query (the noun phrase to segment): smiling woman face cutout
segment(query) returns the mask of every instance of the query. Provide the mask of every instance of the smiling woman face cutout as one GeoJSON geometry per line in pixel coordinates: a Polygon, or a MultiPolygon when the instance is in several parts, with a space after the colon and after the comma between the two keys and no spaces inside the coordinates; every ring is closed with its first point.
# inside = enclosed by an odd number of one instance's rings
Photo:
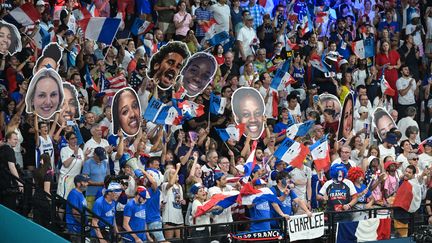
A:
{"type": "Polygon", "coordinates": [[[193,55],[189,58],[188,62],[181,72],[183,76],[183,86],[186,91],[186,95],[189,97],[194,97],[200,94],[209,84],[212,80],[216,72],[217,68],[217,63],[214,57],[207,53],[202,52],[198,52],[193,55]]]}
{"type": "Polygon", "coordinates": [[[115,94],[111,108],[112,109],[113,125],[113,132],[117,132],[120,128],[127,136],[134,136],[138,133],[141,126],[141,107],[136,92],[131,88],[127,87],[120,90],[115,94]]]}

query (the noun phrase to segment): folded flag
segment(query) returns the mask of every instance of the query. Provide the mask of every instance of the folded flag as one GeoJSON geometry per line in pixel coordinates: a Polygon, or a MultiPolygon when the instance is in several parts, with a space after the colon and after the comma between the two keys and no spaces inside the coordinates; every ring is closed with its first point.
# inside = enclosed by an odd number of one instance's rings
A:
{"type": "Polygon", "coordinates": [[[197,210],[194,216],[193,217],[195,218],[205,214],[206,213],[210,211],[213,207],[218,206],[224,209],[228,208],[234,204],[239,194],[239,191],[227,191],[229,192],[224,192],[217,194],[213,195],[210,199],[210,200],[206,201],[202,206],[198,206],[197,210]]]}
{"type": "Polygon", "coordinates": [[[200,24],[199,25],[202,30],[206,33],[210,31],[212,30],[210,29],[214,28],[213,25],[214,27],[217,23],[215,19],[213,18],[209,19],[211,20],[205,21],[204,21],[200,24]]]}
{"type": "Polygon", "coordinates": [[[9,12],[9,14],[3,17],[3,20],[10,23],[14,25],[19,29],[26,26],[34,25],[36,21],[37,21],[41,18],[41,14],[39,12],[33,5],[34,4],[29,2],[22,5],[16,8],[9,12]]]}
{"type": "Polygon", "coordinates": [[[329,153],[330,147],[328,141],[328,135],[324,135],[321,139],[317,141],[309,147],[313,160],[315,167],[317,171],[323,170],[327,170],[329,168],[330,164],[330,151],[329,153]]]}
{"type": "Polygon", "coordinates": [[[117,18],[93,17],[78,21],[79,25],[83,31],[85,38],[110,45],[111,45],[114,38],[118,30],[121,23],[121,19],[117,18]]]}
{"type": "Polygon", "coordinates": [[[287,137],[279,146],[277,150],[275,151],[274,155],[276,158],[286,162],[295,167],[300,167],[308,154],[309,154],[309,148],[304,145],[297,142],[287,137]]]}
{"type": "Polygon", "coordinates": [[[211,93],[210,100],[210,107],[209,109],[211,114],[219,115],[223,114],[226,106],[226,98],[216,95],[213,93],[211,93]]]}
{"type": "Polygon", "coordinates": [[[154,98],[152,98],[149,103],[147,108],[144,114],[144,118],[148,121],[150,121],[156,124],[165,125],[177,125],[181,124],[182,117],[181,116],[178,111],[174,106],[170,106],[165,104],[161,101],[154,98]]]}
{"type": "Polygon", "coordinates": [[[235,126],[233,125],[231,125],[224,129],[215,128],[218,134],[223,142],[226,142],[230,139],[234,139],[232,140],[239,142],[244,133],[245,129],[245,124],[242,123],[235,126]]]}
{"type": "Polygon", "coordinates": [[[300,28],[300,36],[302,37],[309,32],[312,32],[313,30],[313,23],[309,13],[308,11],[305,17],[304,15],[301,21],[300,28]]]}
{"type": "Polygon", "coordinates": [[[383,74],[381,78],[381,85],[380,83],[382,93],[389,96],[394,96],[396,95],[396,91],[393,89],[385,78],[384,75],[384,71],[383,74]]]}
{"type": "Polygon", "coordinates": [[[76,9],[72,11],[73,14],[77,22],[78,21],[82,20],[84,19],[93,17],[92,15],[86,7],[81,7],[80,9],[76,9]]]}
{"type": "Polygon", "coordinates": [[[102,84],[102,88],[101,92],[104,92],[105,95],[110,96],[114,96],[115,93],[119,90],[123,88],[128,87],[127,81],[126,77],[122,74],[120,74],[117,76],[108,78],[104,78],[102,84]]]}
{"type": "Polygon", "coordinates": [[[271,82],[270,87],[274,89],[279,91],[284,89],[288,84],[292,84],[296,82],[293,77],[289,74],[290,62],[290,58],[283,63],[282,67],[277,70],[271,82]]]}
{"type": "Polygon", "coordinates": [[[391,218],[384,218],[380,219],[376,218],[364,220],[359,221],[347,222],[342,222],[337,224],[336,243],[348,243],[374,241],[390,239],[391,231],[391,218]]]}
{"type": "Polygon", "coordinates": [[[422,198],[421,197],[421,186],[416,178],[410,180],[402,182],[402,183],[396,193],[393,205],[395,207],[399,207],[410,213],[414,213],[415,212],[419,209],[421,202],[422,198]]]}
{"type": "Polygon", "coordinates": [[[184,98],[186,94],[186,91],[184,87],[182,86],[181,86],[178,91],[173,94],[173,98],[179,100],[184,98]]]}
{"type": "Polygon", "coordinates": [[[146,20],[143,20],[139,18],[136,18],[131,28],[131,33],[136,36],[144,34],[150,31],[154,26],[154,24],[146,20]]]}
{"type": "Polygon", "coordinates": [[[183,118],[186,120],[189,120],[198,117],[202,116],[204,113],[204,105],[200,104],[187,100],[180,102],[178,102],[178,106],[180,110],[181,108],[183,118]]]}
{"type": "Polygon", "coordinates": [[[91,88],[98,93],[99,93],[99,89],[91,76],[90,71],[88,66],[87,64],[85,68],[86,72],[85,77],[86,85],[86,89],[91,88]]]}
{"type": "Polygon", "coordinates": [[[372,39],[369,39],[365,40],[361,40],[354,42],[351,43],[351,46],[353,51],[355,55],[361,59],[369,58],[374,56],[374,42],[372,39]]]}

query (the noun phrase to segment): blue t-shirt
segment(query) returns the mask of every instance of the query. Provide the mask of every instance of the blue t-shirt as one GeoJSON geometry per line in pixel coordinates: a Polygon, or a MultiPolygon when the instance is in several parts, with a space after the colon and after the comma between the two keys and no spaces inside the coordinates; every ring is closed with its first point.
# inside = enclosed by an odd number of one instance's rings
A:
{"type": "MultiPolygon", "coordinates": [[[[99,197],[95,202],[93,208],[93,212],[98,216],[107,222],[112,226],[114,225],[115,215],[116,211],[115,206],[115,200],[110,203],[107,202],[104,197],[99,197]]],[[[106,226],[101,220],[98,221],[98,225],[101,229],[102,228],[106,226]]]]}
{"type": "Polygon", "coordinates": [[[279,133],[282,132],[282,131],[287,129],[291,124],[287,123],[289,124],[281,123],[283,122],[280,122],[276,123],[273,129],[274,134],[275,133],[279,133]]]}
{"type": "MultiPolygon", "coordinates": [[[[145,229],[146,221],[146,208],[145,203],[143,204],[136,203],[134,199],[130,199],[132,200],[129,200],[124,209],[124,216],[126,216],[130,217],[129,225],[133,231],[143,230],[145,229]]],[[[142,241],[146,241],[146,234],[144,233],[138,233],[136,234],[142,241]]],[[[135,242],[134,238],[130,235],[126,234],[123,236],[128,239],[132,242],[135,242]]]]}
{"type": "MultiPolygon", "coordinates": [[[[93,182],[103,182],[105,177],[107,174],[107,160],[103,161],[99,164],[97,164],[95,160],[93,158],[89,158],[84,164],[83,170],[82,173],[89,176],[90,180],[93,182]]],[[[99,190],[103,187],[101,186],[88,186],[88,188],[86,194],[88,196],[94,196],[96,195],[98,190],[99,190]]]]}
{"type": "MultiPolygon", "coordinates": [[[[268,201],[260,201],[260,202],[256,204],[252,207],[248,210],[250,210],[250,214],[251,220],[269,219],[271,215],[270,210],[270,205],[268,201]]],[[[251,231],[262,231],[269,230],[271,229],[270,225],[270,221],[264,221],[266,222],[251,223],[250,230],[251,231]]]]}
{"type": "MultiPolygon", "coordinates": [[[[86,208],[87,207],[87,203],[85,198],[84,195],[75,188],[70,191],[70,192],[66,200],[81,211],[85,205],[86,208]]],[[[69,232],[80,233],[81,229],[81,222],[75,219],[75,218],[72,211],[72,207],[68,204],[66,204],[66,220],[67,228],[69,232]]]]}
{"type": "Polygon", "coordinates": [[[160,195],[161,193],[159,189],[154,190],[153,188],[149,188],[148,191],[150,195],[150,198],[146,201],[145,205],[147,214],[146,217],[146,221],[148,224],[154,222],[161,221],[160,210],[160,195]]]}
{"type": "MultiPolygon", "coordinates": [[[[359,198],[358,199],[358,203],[367,203],[367,197],[368,199],[371,195],[371,191],[369,190],[366,194],[359,198]]],[[[361,185],[362,186],[358,187],[354,184],[354,185],[356,189],[357,193],[360,193],[364,191],[367,187],[365,184],[361,184],[361,185]]]]}
{"type": "MultiPolygon", "coordinates": [[[[291,215],[293,214],[292,209],[292,201],[297,198],[297,196],[293,190],[290,190],[289,196],[288,194],[283,202],[282,200],[281,203],[280,207],[283,213],[288,214],[286,215],[291,215]]],[[[276,187],[270,187],[271,191],[278,197],[282,196],[283,192],[281,190],[280,193],[281,193],[280,196],[275,188],[276,187]]],[[[273,207],[271,209],[272,217],[279,217],[280,215],[275,211],[273,207]]]]}

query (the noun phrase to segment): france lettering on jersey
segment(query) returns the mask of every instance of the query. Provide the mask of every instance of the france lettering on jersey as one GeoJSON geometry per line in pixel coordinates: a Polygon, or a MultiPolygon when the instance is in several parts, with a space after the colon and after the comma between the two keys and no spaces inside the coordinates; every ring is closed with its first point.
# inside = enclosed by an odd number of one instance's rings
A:
{"type": "Polygon", "coordinates": [[[54,148],[53,143],[50,137],[48,135],[46,140],[41,136],[39,136],[39,146],[40,147],[36,148],[36,166],[38,169],[40,161],[40,156],[45,153],[49,155],[51,159],[51,165],[53,169],[54,167],[54,148]]]}

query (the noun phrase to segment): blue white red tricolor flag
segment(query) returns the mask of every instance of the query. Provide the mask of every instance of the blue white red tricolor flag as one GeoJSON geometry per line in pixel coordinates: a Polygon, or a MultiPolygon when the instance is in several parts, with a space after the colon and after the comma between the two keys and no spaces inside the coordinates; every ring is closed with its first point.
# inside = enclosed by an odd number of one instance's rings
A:
{"type": "Polygon", "coordinates": [[[279,146],[277,150],[275,151],[274,155],[276,158],[286,162],[295,167],[301,167],[302,164],[306,157],[309,152],[309,148],[304,145],[293,140],[287,137],[279,146]]]}
{"type": "Polygon", "coordinates": [[[144,114],[144,119],[145,119],[156,124],[165,125],[177,125],[181,124],[182,117],[181,116],[178,111],[174,106],[170,106],[165,104],[161,101],[154,98],[152,98],[149,103],[147,108],[144,114]]]}
{"type": "Polygon", "coordinates": [[[136,18],[131,28],[131,33],[136,36],[144,34],[150,31],[154,26],[154,24],[146,20],[143,20],[139,18],[136,18]]]}
{"type": "Polygon", "coordinates": [[[178,106],[180,110],[181,108],[183,118],[186,120],[189,120],[198,117],[202,116],[204,113],[204,105],[200,104],[187,100],[180,102],[178,102],[178,106]]]}
{"type": "Polygon", "coordinates": [[[328,68],[323,64],[322,57],[315,53],[312,53],[309,61],[312,66],[317,69],[321,71],[322,72],[326,73],[328,72],[328,68]]]}
{"type": "Polygon", "coordinates": [[[226,98],[216,95],[213,93],[211,93],[210,100],[210,107],[209,109],[211,114],[219,115],[223,114],[226,106],[226,98]]]}
{"type": "Polygon", "coordinates": [[[206,201],[202,206],[198,206],[197,210],[194,216],[193,217],[195,218],[200,216],[210,211],[213,207],[218,206],[224,209],[228,208],[234,204],[239,194],[239,191],[227,191],[229,192],[224,192],[217,194],[213,195],[210,199],[210,200],[206,201]]]}
{"type": "Polygon", "coordinates": [[[384,75],[384,71],[383,74],[381,78],[381,85],[380,83],[382,94],[384,94],[390,96],[394,96],[396,95],[396,91],[393,89],[385,78],[384,75]]]}
{"type": "Polygon", "coordinates": [[[86,89],[91,88],[98,93],[99,93],[99,89],[91,76],[90,71],[88,66],[87,64],[85,68],[86,72],[85,77],[86,85],[86,89]]]}
{"type": "Polygon", "coordinates": [[[117,18],[93,17],[77,21],[83,31],[85,38],[110,45],[111,45],[114,38],[118,30],[121,23],[121,19],[117,18]]]}
{"type": "Polygon", "coordinates": [[[302,137],[306,135],[313,126],[314,125],[314,121],[312,120],[310,120],[303,123],[295,124],[291,125],[286,131],[286,136],[291,139],[293,139],[296,137],[302,137]]]}
{"type": "Polygon", "coordinates": [[[251,174],[253,170],[257,163],[255,155],[257,143],[257,140],[255,140],[252,145],[250,154],[244,165],[244,181],[248,181],[251,174]]]}
{"type": "Polygon", "coordinates": [[[414,213],[415,212],[419,209],[421,202],[422,198],[421,197],[422,193],[421,192],[421,186],[418,182],[417,178],[415,178],[410,180],[402,182],[402,183],[396,193],[393,205],[395,207],[399,207],[410,213],[414,213]]]}
{"type": "Polygon", "coordinates": [[[328,141],[328,135],[324,135],[321,139],[317,141],[313,144],[309,146],[310,151],[317,171],[323,170],[327,170],[329,168],[330,164],[330,152],[329,154],[330,147],[328,141]]]}
{"type": "Polygon", "coordinates": [[[29,2],[22,5],[16,8],[9,12],[9,14],[3,17],[3,20],[10,23],[14,25],[19,29],[22,27],[33,25],[41,18],[41,15],[38,10],[34,7],[32,3],[29,2]]]}
{"type": "Polygon", "coordinates": [[[391,218],[384,218],[380,219],[376,218],[364,220],[359,221],[343,222],[337,224],[336,243],[350,243],[363,242],[374,241],[374,242],[382,240],[390,239],[391,233],[391,218]]]}
{"type": "Polygon", "coordinates": [[[369,58],[374,56],[374,45],[373,41],[368,39],[369,40],[361,40],[354,42],[351,43],[354,54],[361,59],[369,58]]]}
{"type": "Polygon", "coordinates": [[[290,60],[288,60],[283,63],[282,67],[277,70],[271,82],[270,87],[274,89],[279,91],[282,90],[290,84],[292,84],[296,82],[294,78],[289,74],[290,60]]]}
{"type": "Polygon", "coordinates": [[[223,129],[215,128],[222,141],[225,142],[229,140],[229,139],[233,139],[235,141],[240,141],[240,140],[244,133],[245,129],[245,124],[242,123],[235,126],[233,125],[228,126],[228,127],[223,129]]]}
{"type": "Polygon", "coordinates": [[[183,86],[181,86],[178,91],[173,94],[173,98],[179,100],[185,99],[184,98],[187,92],[183,86]]]}

